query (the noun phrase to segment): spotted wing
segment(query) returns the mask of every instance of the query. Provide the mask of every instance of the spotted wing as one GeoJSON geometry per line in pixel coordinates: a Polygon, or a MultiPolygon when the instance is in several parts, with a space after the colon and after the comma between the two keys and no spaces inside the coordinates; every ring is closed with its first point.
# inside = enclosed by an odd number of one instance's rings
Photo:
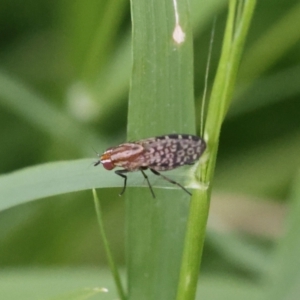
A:
{"type": "Polygon", "coordinates": [[[178,167],[184,165],[188,165],[192,164],[197,161],[204,151],[206,147],[206,144],[204,140],[196,136],[184,134],[170,134],[172,135],[167,135],[155,137],[135,142],[136,143],[142,145],[144,149],[142,156],[146,166],[152,169],[159,171],[170,170],[178,167]]]}

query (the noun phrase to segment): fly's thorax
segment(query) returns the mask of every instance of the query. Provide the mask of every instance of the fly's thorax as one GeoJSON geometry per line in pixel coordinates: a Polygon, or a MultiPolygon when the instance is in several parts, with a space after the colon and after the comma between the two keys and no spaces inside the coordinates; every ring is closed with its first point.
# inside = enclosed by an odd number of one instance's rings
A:
{"type": "Polygon", "coordinates": [[[103,157],[106,153],[111,162],[114,166],[115,167],[117,166],[122,167],[129,170],[133,170],[137,169],[141,166],[140,165],[136,166],[135,161],[136,163],[137,159],[145,149],[142,146],[135,143],[125,143],[115,147],[111,148],[106,151],[103,155],[103,157]]]}

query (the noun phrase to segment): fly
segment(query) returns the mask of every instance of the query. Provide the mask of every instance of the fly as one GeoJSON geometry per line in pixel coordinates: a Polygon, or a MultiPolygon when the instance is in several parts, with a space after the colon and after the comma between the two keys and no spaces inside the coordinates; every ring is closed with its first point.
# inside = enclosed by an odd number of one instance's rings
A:
{"type": "Polygon", "coordinates": [[[124,185],[122,190],[120,196],[126,191],[127,178],[126,173],[136,171],[140,171],[146,180],[150,189],[153,198],[156,198],[147,175],[144,171],[148,169],[156,175],[160,176],[169,182],[178,186],[183,189],[187,194],[192,195],[186,188],[179,183],[161,174],[160,171],[164,171],[171,170],[184,165],[191,165],[196,162],[206,149],[206,144],[204,140],[197,136],[186,134],[170,134],[121,144],[115,147],[111,147],[104,152],[94,166],[102,164],[106,170],[111,170],[117,167],[121,167],[121,170],[116,170],[115,173],[123,178],[124,178],[124,185]]]}

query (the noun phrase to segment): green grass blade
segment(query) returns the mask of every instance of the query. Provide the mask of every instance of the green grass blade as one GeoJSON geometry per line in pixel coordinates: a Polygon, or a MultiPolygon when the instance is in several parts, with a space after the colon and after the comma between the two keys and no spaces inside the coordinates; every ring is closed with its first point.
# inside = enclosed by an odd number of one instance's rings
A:
{"type": "Polygon", "coordinates": [[[253,12],[256,1],[245,1],[239,20],[236,16],[238,2],[234,0],[229,2],[229,9],[222,51],[218,69],[216,76],[208,109],[207,119],[205,125],[205,139],[207,143],[210,156],[206,166],[199,166],[199,178],[203,184],[197,191],[193,193],[190,206],[190,212],[187,227],[187,231],[178,291],[177,300],[191,300],[195,298],[199,270],[202,254],[209,208],[210,195],[218,146],[218,141],[222,123],[232,97],[232,95],[244,42],[253,12]]]}
{"type": "Polygon", "coordinates": [[[185,16],[187,8],[185,7],[186,3],[180,4],[180,24],[183,29],[185,36],[184,42],[180,43],[176,42],[172,36],[175,28],[175,15],[174,6],[170,3],[165,2],[139,3],[132,1],[132,8],[133,30],[133,71],[131,81],[131,87],[129,105],[128,134],[128,138],[133,140],[152,136],[174,132],[195,132],[195,120],[193,98],[193,81],[192,33],[188,23],[188,16],[185,16]],[[144,112],[141,119],[141,112],[144,112]]]}
{"type": "Polygon", "coordinates": [[[202,254],[205,235],[207,218],[209,209],[209,201],[207,191],[198,189],[194,192],[191,201],[188,221],[187,226],[187,231],[185,239],[184,251],[181,268],[179,285],[178,287],[177,300],[185,299],[189,300],[195,299],[198,277],[202,254]]]}
{"type": "MultiPolygon", "coordinates": [[[[133,28],[133,69],[131,81],[128,121],[128,140],[134,140],[164,134],[175,133],[195,133],[195,119],[193,89],[193,69],[192,32],[189,22],[188,5],[187,1],[163,1],[159,0],[149,1],[132,0],[131,4],[133,28]],[[180,34],[179,25],[185,34],[183,40],[173,36],[175,28],[180,34]],[[176,15],[178,24],[176,28],[176,15]]],[[[157,199],[152,199],[150,192],[146,190],[127,191],[127,227],[128,233],[127,240],[128,282],[129,299],[174,299],[177,287],[183,238],[188,205],[188,198],[183,191],[155,191],[157,199]]],[[[164,186],[171,185],[163,181],[164,186]]]]}
{"type": "Polygon", "coordinates": [[[104,245],[105,250],[108,261],[116,286],[120,299],[125,300],[126,298],[125,292],[122,286],[122,285],[119,273],[117,267],[113,258],[112,252],[106,235],[102,214],[101,204],[96,192],[94,188],[93,190],[93,194],[98,223],[102,240],[104,245]]]}
{"type": "Polygon", "coordinates": [[[242,16],[235,28],[234,34],[232,35],[235,20],[234,15],[236,9],[236,5],[235,1],[230,1],[229,13],[223,47],[219,65],[214,84],[209,104],[207,118],[205,125],[205,138],[208,144],[208,149],[212,159],[210,159],[205,182],[210,182],[213,176],[216,154],[217,154],[218,142],[222,123],[232,99],[232,96],[242,52],[245,41],[256,2],[255,0],[247,0],[244,5],[242,16]]]}
{"type": "MultiPolygon", "coordinates": [[[[108,188],[117,187],[121,190],[123,186],[123,180],[113,172],[109,172],[101,166],[97,167],[93,166],[94,159],[83,159],[81,160],[55,162],[26,168],[0,176],[0,211],[29,201],[71,192],[95,188],[108,188]]],[[[128,186],[146,186],[139,173],[132,173],[128,182],[128,186]]],[[[154,186],[161,187],[165,187],[165,183],[160,180],[156,177],[150,179],[154,186]]],[[[172,172],[172,178],[179,181],[184,179],[182,171],[172,172]]],[[[116,189],[116,194],[120,193],[116,189]]],[[[172,185],[170,188],[174,188],[172,185]]]]}
{"type": "Polygon", "coordinates": [[[0,175],[0,210],[1,210],[33,200],[70,192],[99,187],[99,184],[108,187],[112,185],[115,177],[109,176],[115,174],[106,172],[101,168],[95,168],[90,164],[94,161],[91,159],[70,161],[50,163],[33,167],[30,167],[4,175],[0,175]]]}

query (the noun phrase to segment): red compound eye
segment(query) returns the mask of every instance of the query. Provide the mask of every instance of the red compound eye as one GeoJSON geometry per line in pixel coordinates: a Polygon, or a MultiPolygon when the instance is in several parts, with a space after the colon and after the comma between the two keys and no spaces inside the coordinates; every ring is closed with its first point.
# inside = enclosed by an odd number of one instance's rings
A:
{"type": "Polygon", "coordinates": [[[105,169],[108,170],[113,170],[111,169],[115,168],[115,166],[110,159],[104,159],[106,160],[102,160],[101,162],[105,169]]]}

